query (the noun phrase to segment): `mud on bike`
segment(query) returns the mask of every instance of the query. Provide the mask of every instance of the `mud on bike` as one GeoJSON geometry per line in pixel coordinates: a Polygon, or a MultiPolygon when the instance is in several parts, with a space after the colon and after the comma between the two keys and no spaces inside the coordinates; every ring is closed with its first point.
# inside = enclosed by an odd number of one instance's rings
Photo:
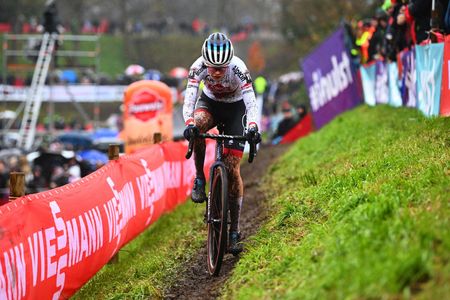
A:
{"type": "Polygon", "coordinates": [[[250,164],[256,155],[256,143],[250,143],[246,136],[223,135],[223,125],[218,124],[219,134],[201,133],[190,139],[186,158],[189,159],[192,155],[194,140],[199,138],[204,139],[213,139],[216,141],[215,154],[215,161],[210,168],[210,187],[206,204],[205,218],[207,226],[207,265],[209,274],[215,276],[219,274],[224,254],[228,246],[228,237],[230,221],[228,206],[228,174],[225,166],[222,160],[223,154],[224,142],[229,140],[238,141],[245,141],[249,142],[250,148],[248,159],[250,164]]]}

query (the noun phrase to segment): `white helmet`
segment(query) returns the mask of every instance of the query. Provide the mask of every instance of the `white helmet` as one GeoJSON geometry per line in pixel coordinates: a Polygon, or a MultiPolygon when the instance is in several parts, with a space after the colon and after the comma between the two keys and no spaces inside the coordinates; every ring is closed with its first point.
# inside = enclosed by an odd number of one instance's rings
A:
{"type": "Polygon", "coordinates": [[[231,42],[226,35],[222,33],[217,32],[211,34],[205,41],[202,48],[202,54],[204,61],[207,66],[214,67],[222,67],[227,66],[230,62],[234,55],[234,50],[231,42]]]}

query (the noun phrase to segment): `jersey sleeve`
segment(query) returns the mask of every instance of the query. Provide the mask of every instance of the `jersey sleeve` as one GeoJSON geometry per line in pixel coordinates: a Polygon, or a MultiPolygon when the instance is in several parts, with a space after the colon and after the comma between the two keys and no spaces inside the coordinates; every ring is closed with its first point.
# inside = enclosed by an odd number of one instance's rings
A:
{"type": "Polygon", "coordinates": [[[193,122],[193,114],[197,98],[198,90],[200,82],[204,77],[206,73],[206,68],[203,63],[202,56],[194,62],[190,68],[188,77],[188,81],[187,86],[185,92],[183,108],[183,114],[184,120],[186,124],[193,122]]]}
{"type": "Polygon", "coordinates": [[[233,70],[234,74],[239,78],[244,102],[246,107],[247,121],[247,127],[252,124],[256,124],[259,129],[259,124],[257,123],[258,117],[258,109],[255,94],[253,89],[252,80],[250,73],[242,60],[239,60],[233,70]]]}

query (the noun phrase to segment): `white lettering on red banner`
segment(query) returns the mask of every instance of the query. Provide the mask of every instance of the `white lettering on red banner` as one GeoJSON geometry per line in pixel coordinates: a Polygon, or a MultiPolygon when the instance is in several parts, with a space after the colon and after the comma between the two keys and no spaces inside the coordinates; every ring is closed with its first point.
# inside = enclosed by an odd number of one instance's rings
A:
{"type": "MultiPolygon", "coordinates": [[[[185,200],[184,193],[189,194],[195,172],[194,161],[172,155],[168,161],[164,160],[164,152],[158,147],[159,153],[152,148],[145,157],[133,157],[134,161],[131,168],[122,168],[126,164],[120,160],[110,168],[120,168],[120,176],[116,176],[115,170],[111,175],[87,177],[81,189],[76,185],[69,185],[56,193],[46,192],[25,196],[0,208],[0,299],[53,299],[68,298],[102,267],[119,248],[129,241],[163,213],[185,200]],[[26,212],[26,219],[22,219],[17,216],[26,212]],[[81,197],[90,201],[76,202],[81,197]]],[[[207,143],[205,170],[214,158],[214,143],[207,143]]],[[[171,143],[169,147],[177,147],[176,153],[185,153],[187,143],[171,143]]]]}
{"type": "Polygon", "coordinates": [[[15,246],[7,251],[3,252],[2,258],[3,256],[4,267],[0,261],[0,299],[19,299],[23,298],[26,294],[26,267],[24,257],[24,247],[22,243],[18,244],[20,245],[15,246]]]}
{"type": "Polygon", "coordinates": [[[117,237],[117,244],[115,252],[120,243],[121,232],[123,228],[127,225],[129,220],[136,215],[135,197],[133,188],[130,182],[127,182],[119,192],[114,187],[115,185],[111,177],[107,177],[107,182],[111,189],[113,193],[114,197],[102,206],[106,213],[107,217],[109,232],[109,236],[108,242],[110,242],[117,237]]]}
{"type": "Polygon", "coordinates": [[[137,186],[139,191],[141,202],[141,209],[144,210],[149,208],[149,215],[147,219],[145,224],[148,225],[153,217],[154,209],[153,204],[164,196],[166,189],[165,181],[164,172],[162,167],[158,168],[153,171],[149,170],[148,163],[143,159],[139,159],[145,171],[145,174],[137,178],[137,186]]]}

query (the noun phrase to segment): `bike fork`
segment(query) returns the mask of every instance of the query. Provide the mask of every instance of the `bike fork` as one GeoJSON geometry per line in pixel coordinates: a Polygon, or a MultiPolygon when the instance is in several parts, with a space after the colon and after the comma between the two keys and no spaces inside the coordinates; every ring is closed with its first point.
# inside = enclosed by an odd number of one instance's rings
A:
{"type": "Polygon", "coordinates": [[[206,200],[206,205],[205,210],[206,208],[205,215],[205,221],[207,224],[211,223],[210,204],[212,202],[210,201],[211,195],[211,191],[209,191],[208,193],[207,202],[206,200]]]}

